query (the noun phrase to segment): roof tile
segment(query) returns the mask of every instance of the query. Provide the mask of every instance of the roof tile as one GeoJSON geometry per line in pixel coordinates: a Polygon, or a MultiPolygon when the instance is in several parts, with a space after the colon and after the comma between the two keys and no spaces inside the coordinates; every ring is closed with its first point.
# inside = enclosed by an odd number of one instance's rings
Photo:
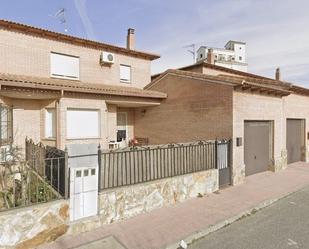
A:
{"type": "Polygon", "coordinates": [[[138,97],[151,98],[166,98],[166,94],[160,92],[149,90],[145,90],[133,87],[118,86],[106,85],[102,84],[82,83],[78,81],[69,80],[63,79],[47,78],[28,76],[22,75],[4,74],[0,74],[0,84],[3,86],[9,86],[31,88],[53,90],[57,90],[73,92],[77,92],[97,94],[124,96],[138,97]]]}

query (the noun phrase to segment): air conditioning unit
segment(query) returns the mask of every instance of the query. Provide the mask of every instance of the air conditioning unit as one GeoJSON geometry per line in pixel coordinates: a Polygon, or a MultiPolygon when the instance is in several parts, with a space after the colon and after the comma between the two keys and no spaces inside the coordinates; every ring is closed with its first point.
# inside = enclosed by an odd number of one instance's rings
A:
{"type": "Polygon", "coordinates": [[[114,63],[114,59],[115,57],[113,53],[107,52],[102,52],[100,58],[100,63],[103,64],[112,64],[114,63]]]}

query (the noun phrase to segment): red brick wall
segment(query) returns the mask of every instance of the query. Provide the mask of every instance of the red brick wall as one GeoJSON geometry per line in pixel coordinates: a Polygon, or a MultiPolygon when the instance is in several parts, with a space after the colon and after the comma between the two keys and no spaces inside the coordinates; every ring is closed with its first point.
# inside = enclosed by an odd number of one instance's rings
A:
{"type": "Polygon", "coordinates": [[[230,138],[232,135],[232,92],[233,90],[231,86],[210,83],[193,79],[169,75],[153,86],[150,90],[155,90],[167,93],[168,98],[162,102],[160,106],[154,107],[137,109],[135,115],[135,137],[148,137],[151,144],[156,144],[178,142],[189,142],[189,141],[220,138],[230,138]]]}
{"type": "MultiPolygon", "coordinates": [[[[149,83],[151,74],[150,69],[150,61],[145,59],[137,58],[132,56],[115,53],[115,63],[110,66],[100,66],[99,60],[102,49],[95,49],[83,46],[79,46],[61,41],[57,41],[17,32],[4,29],[0,27],[0,73],[4,73],[42,77],[50,78],[50,53],[54,52],[76,56],[80,57],[80,81],[88,83],[105,84],[124,86],[129,86],[142,88],[149,83]],[[120,64],[131,65],[132,77],[130,84],[120,82],[120,64]]],[[[76,80],[76,84],[80,83],[76,80]]]]}

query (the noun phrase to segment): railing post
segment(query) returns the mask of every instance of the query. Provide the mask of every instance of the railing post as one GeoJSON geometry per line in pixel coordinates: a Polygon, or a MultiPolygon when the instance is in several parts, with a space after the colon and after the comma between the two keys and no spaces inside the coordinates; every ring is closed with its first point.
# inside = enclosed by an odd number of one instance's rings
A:
{"type": "Polygon", "coordinates": [[[215,143],[215,168],[218,169],[218,141],[216,138],[215,143]]]}
{"type": "Polygon", "coordinates": [[[232,137],[229,141],[228,139],[228,161],[229,179],[231,185],[232,183],[232,175],[233,159],[233,142],[232,137]]]}
{"type": "Polygon", "coordinates": [[[102,155],[101,145],[99,143],[98,148],[98,190],[100,193],[101,187],[101,169],[102,163],[101,164],[102,157],[101,159],[102,155]]]}
{"type": "Polygon", "coordinates": [[[68,199],[69,197],[69,175],[68,158],[68,151],[66,146],[65,148],[65,153],[64,157],[65,163],[64,162],[65,170],[65,178],[64,176],[65,182],[65,196],[64,194],[65,199],[68,199]]]}
{"type": "Polygon", "coordinates": [[[25,160],[28,161],[28,149],[29,151],[28,144],[28,139],[26,135],[25,142],[25,160]]]}

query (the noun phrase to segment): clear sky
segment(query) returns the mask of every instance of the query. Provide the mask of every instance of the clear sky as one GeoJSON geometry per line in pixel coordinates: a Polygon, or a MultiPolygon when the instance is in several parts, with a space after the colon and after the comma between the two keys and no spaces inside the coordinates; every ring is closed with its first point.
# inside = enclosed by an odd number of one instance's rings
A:
{"type": "Polygon", "coordinates": [[[239,40],[247,42],[247,55],[249,66],[249,72],[274,77],[275,68],[280,67],[283,80],[289,81],[309,87],[309,0],[303,0],[164,0],[10,0],[2,0],[0,4],[0,18],[23,23],[59,32],[64,32],[65,26],[52,16],[61,8],[66,8],[66,15],[68,34],[114,44],[124,47],[127,27],[132,27],[136,29],[136,49],[143,50],[160,54],[162,58],[152,63],[152,72],[156,73],[171,68],[192,64],[192,56],[182,47],[196,42],[197,46],[204,45],[223,47],[228,40],[239,40]]]}

